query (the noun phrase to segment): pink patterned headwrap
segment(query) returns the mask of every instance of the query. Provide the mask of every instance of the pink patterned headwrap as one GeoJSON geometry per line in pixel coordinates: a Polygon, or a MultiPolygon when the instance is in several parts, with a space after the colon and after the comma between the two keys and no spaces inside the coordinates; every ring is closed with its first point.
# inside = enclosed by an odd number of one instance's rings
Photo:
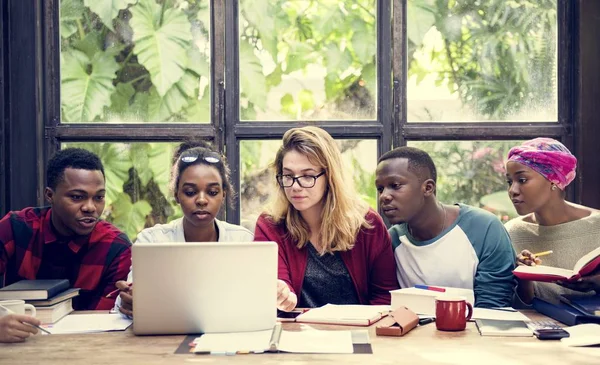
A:
{"type": "Polygon", "coordinates": [[[556,185],[563,190],[573,181],[576,175],[576,171],[577,160],[563,144],[551,138],[538,138],[524,142],[522,145],[511,148],[508,154],[508,161],[514,161],[524,165],[534,170],[556,185]]]}

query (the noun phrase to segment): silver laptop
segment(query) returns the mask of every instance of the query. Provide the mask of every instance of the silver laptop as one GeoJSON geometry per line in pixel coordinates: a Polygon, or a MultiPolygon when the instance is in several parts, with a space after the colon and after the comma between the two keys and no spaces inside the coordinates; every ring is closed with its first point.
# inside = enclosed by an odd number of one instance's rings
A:
{"type": "Polygon", "coordinates": [[[133,330],[135,334],[181,334],[254,331],[272,329],[276,322],[277,274],[277,245],[273,242],[214,242],[194,243],[137,243],[132,246],[133,253],[134,313],[133,330]]]}

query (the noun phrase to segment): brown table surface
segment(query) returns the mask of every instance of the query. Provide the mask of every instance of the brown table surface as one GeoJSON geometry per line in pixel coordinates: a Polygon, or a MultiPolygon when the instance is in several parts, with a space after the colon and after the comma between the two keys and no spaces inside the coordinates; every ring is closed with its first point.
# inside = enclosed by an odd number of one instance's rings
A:
{"type": "MultiPolygon", "coordinates": [[[[222,363],[253,364],[291,364],[295,365],[312,364],[455,364],[490,365],[519,364],[527,365],[572,364],[600,364],[600,347],[582,348],[569,348],[556,341],[541,341],[534,338],[480,337],[474,322],[469,322],[464,332],[445,332],[437,331],[434,323],[416,328],[403,337],[381,337],[375,335],[375,325],[368,327],[374,354],[333,355],[289,354],[260,354],[225,356],[174,354],[185,336],[135,336],[130,329],[124,332],[113,332],[93,334],[34,336],[23,343],[13,344],[0,344],[0,365],[35,364],[53,365],[76,364],[92,365],[99,364],[204,364],[222,363]]],[[[284,329],[296,329],[310,328],[335,330],[360,329],[365,327],[357,327],[284,323],[284,329]]],[[[525,312],[532,320],[546,319],[534,312],[525,312]]]]}

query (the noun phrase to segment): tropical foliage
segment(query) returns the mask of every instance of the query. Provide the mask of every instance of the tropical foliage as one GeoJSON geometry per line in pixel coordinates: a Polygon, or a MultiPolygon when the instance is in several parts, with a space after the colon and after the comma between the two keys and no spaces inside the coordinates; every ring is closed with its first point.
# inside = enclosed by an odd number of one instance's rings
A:
{"type": "MultiPolygon", "coordinates": [[[[193,122],[206,124],[210,119],[210,9],[208,0],[60,0],[61,72],[61,107],[63,123],[193,122]]],[[[239,52],[241,119],[311,120],[376,118],[376,0],[240,0],[239,52]]],[[[408,49],[409,75],[421,80],[429,74],[436,75],[438,86],[447,88],[457,101],[478,112],[482,119],[510,118],[523,110],[539,107],[554,107],[556,96],[556,0],[408,0],[408,49]],[[427,35],[437,31],[444,44],[438,48],[427,45],[427,35]],[[414,55],[429,52],[428,62],[414,55]]],[[[106,165],[108,188],[106,218],[121,227],[133,238],[143,227],[166,221],[180,215],[168,192],[169,168],[173,145],[164,143],[136,143],[130,144],[85,143],[79,144],[98,153],[106,165]]],[[[453,161],[440,164],[440,195],[446,201],[458,200],[477,203],[482,196],[502,189],[502,175],[489,168],[489,162],[496,159],[504,145],[473,144],[467,148],[461,141],[427,145],[439,161],[453,161]],[[481,159],[472,159],[476,150],[489,147],[494,150],[481,159]]],[[[264,170],[253,168],[262,141],[241,148],[242,178],[241,202],[265,198],[248,187],[258,186],[271,178],[264,170]]],[[[354,166],[355,181],[361,194],[374,206],[373,177],[375,161],[367,167],[357,159],[365,153],[359,149],[348,162],[354,166]]],[[[351,151],[357,145],[341,144],[343,151],[351,151]]]]}

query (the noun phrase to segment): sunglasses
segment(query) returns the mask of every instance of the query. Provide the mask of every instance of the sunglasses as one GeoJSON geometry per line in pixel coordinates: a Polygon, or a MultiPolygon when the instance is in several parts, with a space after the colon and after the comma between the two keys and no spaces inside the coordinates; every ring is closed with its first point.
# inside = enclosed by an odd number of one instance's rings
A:
{"type": "Polygon", "coordinates": [[[216,164],[221,162],[221,158],[219,154],[214,152],[201,153],[194,151],[186,151],[180,156],[180,160],[185,163],[192,163],[196,161],[201,158],[206,162],[212,164],[216,164]]]}

